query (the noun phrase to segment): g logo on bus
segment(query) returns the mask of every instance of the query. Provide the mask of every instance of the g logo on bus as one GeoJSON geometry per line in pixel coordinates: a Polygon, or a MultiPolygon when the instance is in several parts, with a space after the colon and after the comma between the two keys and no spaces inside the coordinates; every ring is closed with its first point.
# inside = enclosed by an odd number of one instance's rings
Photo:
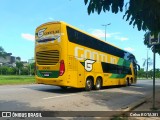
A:
{"type": "Polygon", "coordinates": [[[39,39],[40,38],[43,36],[44,32],[46,29],[46,28],[39,30],[37,36],[38,34],[39,39]]]}
{"type": "Polygon", "coordinates": [[[85,59],[85,70],[88,72],[92,71],[93,67],[93,63],[97,62],[94,60],[87,59],[86,61],[85,59]]]}

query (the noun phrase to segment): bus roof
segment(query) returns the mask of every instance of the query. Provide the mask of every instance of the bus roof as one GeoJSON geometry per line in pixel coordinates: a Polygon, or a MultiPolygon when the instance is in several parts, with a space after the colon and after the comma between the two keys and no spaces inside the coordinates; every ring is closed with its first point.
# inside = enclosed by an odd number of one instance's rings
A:
{"type": "Polygon", "coordinates": [[[51,21],[53,22],[48,22],[41,25],[37,27],[37,30],[40,26],[41,27],[45,25],[51,24],[55,23],[54,24],[56,23],[63,24],[72,28],[87,35],[101,41],[108,44],[121,50],[125,52],[127,52],[133,55],[134,56],[133,54],[118,47],[112,44],[102,40],[97,37],[93,35],[91,35],[88,33],[73,26],[63,21],[51,21]]]}

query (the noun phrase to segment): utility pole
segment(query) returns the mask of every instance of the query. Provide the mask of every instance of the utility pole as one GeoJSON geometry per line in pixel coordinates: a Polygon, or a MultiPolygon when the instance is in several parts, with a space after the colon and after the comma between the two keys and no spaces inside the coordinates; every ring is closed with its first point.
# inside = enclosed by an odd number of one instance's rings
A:
{"type": "Polygon", "coordinates": [[[154,44],[153,47],[153,107],[152,105],[153,109],[156,109],[155,104],[155,61],[156,63],[155,58],[155,51],[156,49],[154,44]]]}
{"type": "Polygon", "coordinates": [[[147,66],[146,75],[147,80],[148,78],[148,48],[147,50],[147,66]]]}
{"type": "Polygon", "coordinates": [[[111,25],[111,23],[106,24],[103,25],[101,25],[105,27],[105,42],[106,40],[106,29],[108,25],[111,25]]]}

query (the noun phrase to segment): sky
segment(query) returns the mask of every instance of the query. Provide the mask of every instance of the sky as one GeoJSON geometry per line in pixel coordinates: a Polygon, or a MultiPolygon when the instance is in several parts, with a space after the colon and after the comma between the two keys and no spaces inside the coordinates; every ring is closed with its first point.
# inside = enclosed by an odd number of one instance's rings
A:
{"type": "MultiPolygon", "coordinates": [[[[147,56],[147,52],[148,50],[148,55],[153,61],[153,55],[152,51],[143,44],[145,31],[138,31],[136,26],[134,29],[133,26],[128,24],[130,23],[123,18],[125,10],[121,13],[115,14],[108,12],[105,13],[103,12],[99,15],[96,13],[88,15],[87,11],[87,7],[84,3],[84,0],[0,0],[0,46],[2,46],[6,52],[10,53],[14,56],[19,57],[24,61],[28,61],[34,57],[34,36],[36,27],[44,23],[52,21],[63,21],[99,38],[105,41],[105,27],[102,25],[111,24],[106,27],[106,41],[120,48],[128,51],[134,54],[140,66],[143,67],[143,63],[147,56]]],[[[156,68],[160,68],[160,56],[156,53],[156,68]]],[[[152,66],[149,67],[152,69],[152,66]]]]}

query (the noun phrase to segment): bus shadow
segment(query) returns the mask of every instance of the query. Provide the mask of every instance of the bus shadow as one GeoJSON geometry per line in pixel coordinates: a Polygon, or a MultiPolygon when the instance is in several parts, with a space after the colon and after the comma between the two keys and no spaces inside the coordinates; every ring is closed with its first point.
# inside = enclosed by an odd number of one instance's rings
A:
{"type": "MultiPolygon", "coordinates": [[[[67,89],[63,89],[57,86],[47,85],[36,85],[32,86],[27,86],[26,88],[26,86],[23,88],[31,89],[37,91],[45,92],[50,93],[57,93],[61,94],[76,93],[84,92],[88,92],[90,91],[85,91],[85,89],[83,88],[76,88],[68,87],[67,89]]],[[[127,86],[108,86],[106,87],[102,87],[101,90],[98,90],[99,91],[104,90],[118,88],[122,88],[127,86]]],[[[92,89],[94,90],[91,91],[97,91],[97,90],[92,89]]],[[[132,86],[134,86],[133,84],[132,86]]]]}
{"type": "MultiPolygon", "coordinates": [[[[85,92],[89,92],[84,90],[86,89],[82,88],[76,88],[68,87],[67,89],[63,89],[57,86],[47,85],[34,85],[32,86],[27,86],[26,88],[26,86],[23,88],[31,89],[37,91],[39,91],[49,93],[54,93],[63,94],[76,93],[85,92]]],[[[112,89],[119,88],[127,89],[127,87],[131,87],[138,86],[140,87],[142,85],[134,85],[134,84],[130,86],[123,86],[125,85],[117,86],[112,86],[102,87],[101,90],[99,90],[97,91],[112,89]]],[[[94,89],[91,91],[96,91],[98,90],[94,90],[94,89]]]]}
{"type": "Polygon", "coordinates": [[[59,87],[55,86],[47,85],[40,85],[36,86],[29,86],[24,88],[31,89],[37,91],[45,92],[50,93],[66,94],[71,93],[77,93],[82,92],[85,90],[83,89],[72,88],[70,87],[66,89],[63,89],[59,87]]]}
{"type": "Polygon", "coordinates": [[[106,86],[101,88],[101,90],[110,89],[114,88],[118,88],[127,87],[123,85],[119,86],[115,85],[116,86],[106,86]]]}
{"type": "MultiPolygon", "coordinates": [[[[125,86],[119,86],[103,87],[103,89],[98,91],[94,91],[86,94],[83,96],[90,98],[93,104],[97,105],[100,109],[102,106],[102,108],[106,107],[106,109],[115,110],[119,109],[117,110],[123,110],[129,107],[135,103],[137,103],[137,101],[144,100],[148,97],[149,98],[152,94],[152,85],[144,84],[135,84],[137,85],[125,86]]],[[[158,83],[156,86],[157,89],[155,90],[159,91],[160,86],[158,83]]]]}

